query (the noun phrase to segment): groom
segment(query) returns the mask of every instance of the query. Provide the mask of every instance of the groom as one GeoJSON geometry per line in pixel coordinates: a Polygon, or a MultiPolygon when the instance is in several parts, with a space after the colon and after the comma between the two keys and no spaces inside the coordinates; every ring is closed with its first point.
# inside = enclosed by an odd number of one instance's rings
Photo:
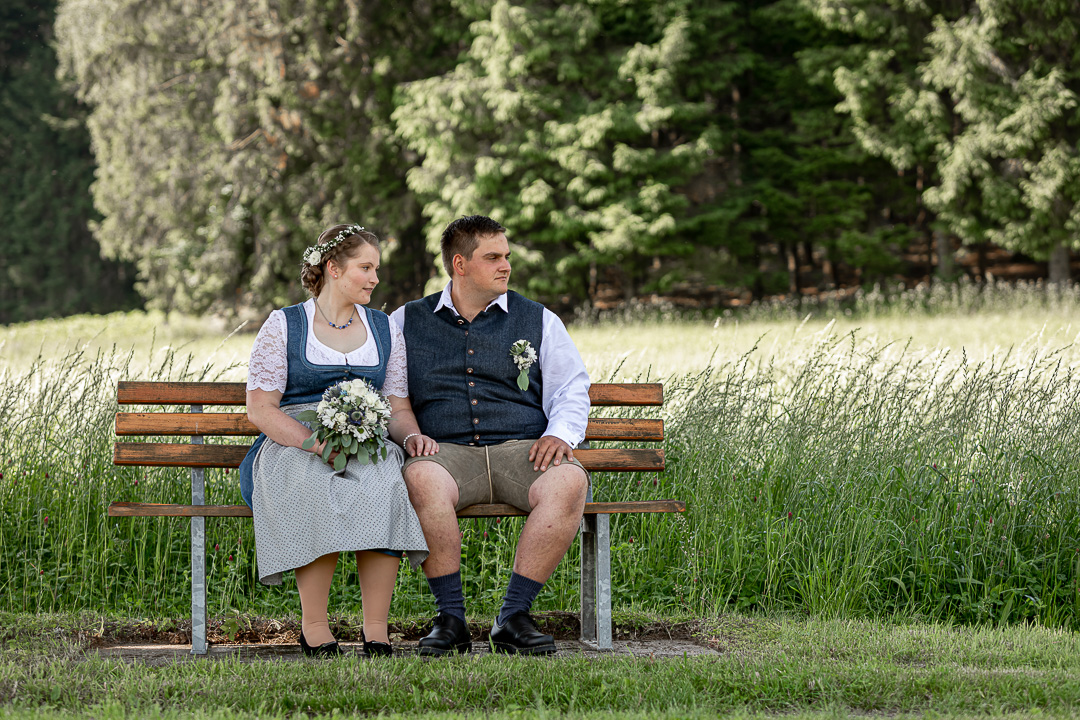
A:
{"type": "Polygon", "coordinates": [[[437,454],[408,458],[402,471],[431,553],[422,566],[439,609],[431,633],[419,641],[419,655],[436,656],[471,650],[460,571],[461,536],[455,511],[477,503],[508,503],[530,513],[517,544],[514,564],[502,607],[490,631],[494,650],[507,653],[554,654],[554,638],[539,631],[529,613],[533,601],[566,552],[579,529],[589,477],[572,451],[584,438],[590,404],[588,375],[578,352],[559,318],[541,305],[508,290],[510,250],[504,228],[487,216],[466,216],[452,222],[442,233],[442,261],[451,279],[442,292],[408,303],[391,315],[404,333],[407,348],[409,393],[420,429],[440,443],[437,454]]]}

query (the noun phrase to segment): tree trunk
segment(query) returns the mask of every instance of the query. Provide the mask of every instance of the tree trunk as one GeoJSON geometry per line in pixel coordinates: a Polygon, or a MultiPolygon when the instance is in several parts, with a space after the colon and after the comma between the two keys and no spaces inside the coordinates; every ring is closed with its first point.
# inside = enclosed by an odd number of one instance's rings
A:
{"type": "Polygon", "coordinates": [[[786,245],[787,257],[787,265],[789,273],[789,292],[794,295],[798,295],[800,291],[799,272],[799,262],[797,253],[797,249],[795,245],[786,245]]]}
{"type": "Polygon", "coordinates": [[[835,290],[838,284],[836,278],[833,262],[827,253],[823,256],[822,269],[822,273],[824,284],[826,290],[835,290]]]}
{"type": "Polygon", "coordinates": [[[595,306],[597,293],[598,281],[598,277],[597,264],[595,260],[591,260],[589,264],[588,275],[588,298],[591,305],[595,306]]]}
{"type": "Polygon", "coordinates": [[[953,272],[953,250],[951,240],[947,234],[940,230],[935,230],[933,234],[935,247],[937,255],[937,276],[939,280],[948,280],[952,278],[953,272]]]}
{"type": "Polygon", "coordinates": [[[1055,244],[1049,259],[1049,283],[1058,284],[1068,283],[1070,279],[1070,253],[1068,248],[1059,242],[1055,244]]]}

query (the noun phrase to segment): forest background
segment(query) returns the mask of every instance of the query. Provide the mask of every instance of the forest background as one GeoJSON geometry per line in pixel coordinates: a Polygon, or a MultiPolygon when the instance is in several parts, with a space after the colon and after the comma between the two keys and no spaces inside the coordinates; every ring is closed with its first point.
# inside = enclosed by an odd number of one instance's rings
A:
{"type": "Polygon", "coordinates": [[[299,299],[298,258],[325,225],[345,220],[365,223],[385,239],[383,282],[374,304],[391,308],[440,283],[435,253],[440,229],[453,217],[479,211],[506,224],[514,246],[516,287],[563,310],[607,307],[625,298],[658,294],[699,306],[732,306],[773,295],[803,296],[873,284],[999,274],[1067,280],[1080,221],[1080,49],[1074,5],[1066,0],[812,0],[742,1],[635,0],[414,2],[182,0],[7,0],[0,16],[0,323],[133,307],[250,318],[299,299]]]}

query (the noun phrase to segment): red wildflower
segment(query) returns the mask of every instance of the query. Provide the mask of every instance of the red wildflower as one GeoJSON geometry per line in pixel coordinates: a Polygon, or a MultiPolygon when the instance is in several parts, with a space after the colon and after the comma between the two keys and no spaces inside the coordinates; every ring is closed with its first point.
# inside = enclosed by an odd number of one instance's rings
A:
{"type": "Polygon", "coordinates": [[[228,561],[232,562],[234,559],[234,557],[231,553],[228,558],[228,561]]]}

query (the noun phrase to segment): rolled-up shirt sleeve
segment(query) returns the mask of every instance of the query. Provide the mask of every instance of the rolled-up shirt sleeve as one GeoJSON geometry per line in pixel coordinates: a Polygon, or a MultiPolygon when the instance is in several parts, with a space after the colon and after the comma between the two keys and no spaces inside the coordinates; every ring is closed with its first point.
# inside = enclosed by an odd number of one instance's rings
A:
{"type": "Polygon", "coordinates": [[[543,315],[542,341],[538,359],[543,380],[542,404],[548,423],[545,435],[557,437],[575,448],[584,440],[591,404],[589,396],[590,381],[584,363],[565,326],[558,316],[545,308],[543,315]]]}

